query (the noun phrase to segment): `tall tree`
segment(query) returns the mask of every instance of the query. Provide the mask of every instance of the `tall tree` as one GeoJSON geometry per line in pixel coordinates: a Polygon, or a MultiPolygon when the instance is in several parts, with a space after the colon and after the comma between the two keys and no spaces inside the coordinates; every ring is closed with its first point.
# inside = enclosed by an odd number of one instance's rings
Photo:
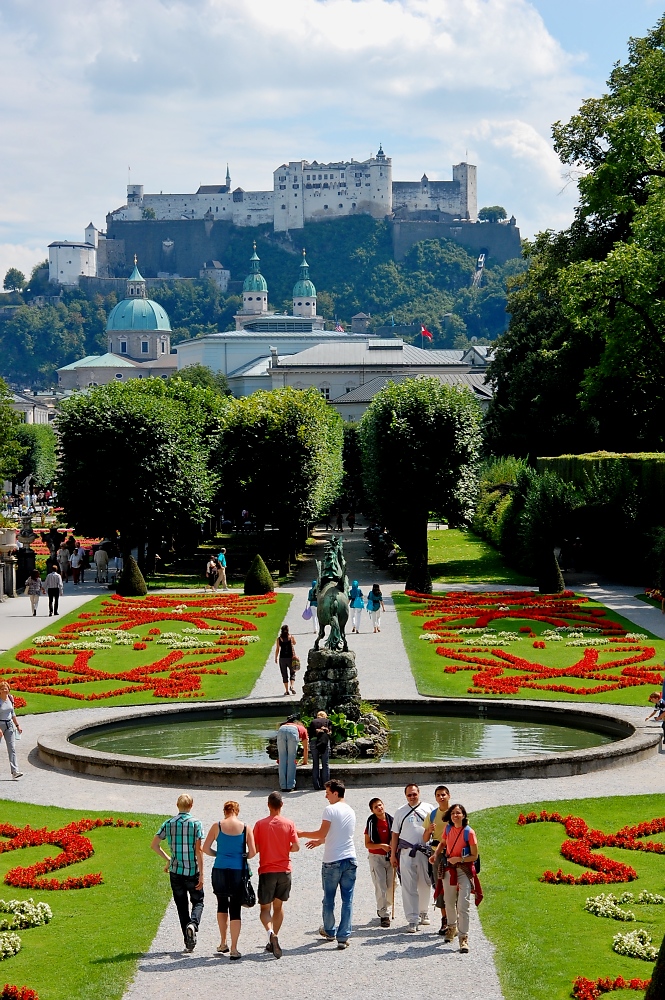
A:
{"type": "Polygon", "coordinates": [[[361,434],[365,483],[370,501],[406,554],[409,565],[407,588],[430,593],[432,585],[428,567],[427,525],[430,514],[446,517],[453,524],[464,524],[470,519],[476,490],[474,468],[479,454],[481,413],[479,405],[469,390],[445,385],[435,378],[407,379],[400,384],[390,382],[375,396],[362,419],[361,434]]]}
{"type": "Polygon", "coordinates": [[[19,441],[17,432],[22,422],[22,417],[13,410],[11,405],[12,397],[11,393],[3,379],[0,377],[0,480],[10,480],[18,473],[20,466],[20,462],[25,450],[19,441]]]}
{"type": "Polygon", "coordinates": [[[246,397],[231,400],[216,457],[216,467],[223,480],[223,499],[227,511],[247,507],[259,523],[269,522],[280,529],[284,566],[288,564],[305,538],[308,525],[328,510],[339,494],[342,478],[343,421],[315,389],[300,390],[285,388],[268,392],[260,391],[246,397]]]}
{"type": "Polygon", "coordinates": [[[7,291],[21,291],[25,285],[25,276],[21,271],[16,268],[9,268],[5,275],[3,283],[3,288],[7,291]]]}
{"type": "Polygon", "coordinates": [[[56,469],[56,438],[53,428],[49,425],[23,423],[17,429],[18,442],[26,449],[20,461],[20,469],[16,477],[21,481],[30,476],[36,486],[46,486],[52,483],[56,469]]]}

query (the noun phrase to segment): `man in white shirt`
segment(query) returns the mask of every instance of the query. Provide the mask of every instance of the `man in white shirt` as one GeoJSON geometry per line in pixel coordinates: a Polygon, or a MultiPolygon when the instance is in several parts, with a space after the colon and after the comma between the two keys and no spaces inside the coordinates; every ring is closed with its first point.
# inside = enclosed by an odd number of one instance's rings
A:
{"type": "Polygon", "coordinates": [[[322,911],[323,923],[319,930],[321,936],[330,941],[337,939],[338,951],[348,948],[352,927],[353,896],[357,871],[357,864],[354,837],[356,819],[355,812],[344,802],[345,786],[341,780],[333,779],[325,783],[325,795],[329,804],[324,810],[320,828],[316,831],[298,831],[298,837],[312,838],[305,843],[309,850],[325,844],[322,866],[323,902],[322,911]],[[335,930],[335,898],[338,886],[341,894],[341,913],[339,925],[335,930]]]}
{"type": "Polygon", "coordinates": [[[57,564],[53,564],[45,580],[44,585],[48,596],[49,608],[49,616],[58,615],[58,610],[59,598],[64,592],[63,582],[60,574],[57,570],[57,564]]]}
{"type": "Polygon", "coordinates": [[[400,869],[402,888],[402,901],[408,925],[408,933],[416,933],[419,926],[429,924],[428,910],[432,885],[431,884],[428,850],[423,843],[423,834],[433,807],[420,801],[420,790],[416,784],[410,784],[405,787],[406,804],[396,810],[392,823],[391,858],[394,867],[400,869]]]}

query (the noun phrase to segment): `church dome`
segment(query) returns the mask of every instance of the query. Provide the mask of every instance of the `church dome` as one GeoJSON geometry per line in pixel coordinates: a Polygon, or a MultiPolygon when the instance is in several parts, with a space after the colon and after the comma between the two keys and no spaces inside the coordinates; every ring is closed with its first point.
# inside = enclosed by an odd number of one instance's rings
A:
{"type": "Polygon", "coordinates": [[[311,298],[316,298],[316,289],[309,277],[309,267],[305,255],[305,250],[303,250],[302,262],[300,268],[300,276],[293,288],[293,299],[302,297],[311,298]]]}
{"type": "Polygon", "coordinates": [[[156,330],[171,331],[169,316],[160,304],[150,299],[137,297],[139,298],[124,299],[115,306],[109,315],[107,323],[107,331],[142,330],[156,330]]]}
{"type": "Polygon", "coordinates": [[[260,271],[260,259],[256,252],[256,244],[254,241],[254,251],[250,261],[250,273],[245,279],[243,285],[243,293],[255,292],[267,293],[268,289],[267,283],[260,271]]]}

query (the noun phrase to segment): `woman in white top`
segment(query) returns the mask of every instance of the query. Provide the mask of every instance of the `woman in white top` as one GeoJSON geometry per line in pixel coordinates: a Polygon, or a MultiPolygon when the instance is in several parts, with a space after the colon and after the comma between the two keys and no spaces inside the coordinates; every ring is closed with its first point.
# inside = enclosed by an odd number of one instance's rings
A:
{"type": "Polygon", "coordinates": [[[20,734],[22,730],[15,715],[14,700],[10,693],[10,685],[5,681],[0,681],[0,738],[4,737],[8,755],[12,776],[15,780],[23,776],[18,767],[15,743],[15,730],[20,734]]]}

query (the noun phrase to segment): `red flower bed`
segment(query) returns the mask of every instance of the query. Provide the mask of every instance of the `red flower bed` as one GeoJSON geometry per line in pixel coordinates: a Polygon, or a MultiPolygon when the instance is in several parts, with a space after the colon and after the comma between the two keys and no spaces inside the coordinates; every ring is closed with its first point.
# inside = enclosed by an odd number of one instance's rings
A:
{"type": "Polygon", "coordinates": [[[602,977],[595,980],[591,980],[580,976],[575,979],[573,986],[573,996],[581,1000],[595,1000],[603,994],[622,989],[629,990],[646,990],[650,983],[651,979],[643,980],[636,978],[627,980],[620,976],[615,979],[608,977],[602,977]]]}
{"type": "MultiPolygon", "coordinates": [[[[152,691],[154,697],[167,698],[202,697],[200,674],[226,675],[228,671],[218,668],[209,671],[209,666],[233,661],[246,655],[241,637],[258,629],[250,619],[265,616],[265,612],[257,609],[276,602],[274,596],[247,596],[223,594],[186,596],[159,595],[136,599],[117,596],[103,602],[101,611],[81,613],[77,621],[63,627],[55,638],[57,643],[20,650],[14,657],[21,667],[0,671],[10,676],[15,691],[64,697],[79,701],[97,701],[141,691],[152,691]],[[203,629],[226,629],[228,636],[214,637],[216,649],[213,656],[209,647],[174,651],[152,663],[121,672],[111,672],[93,668],[90,664],[97,650],[72,650],[68,648],[70,641],[87,638],[77,633],[111,627],[125,632],[163,620],[187,623],[203,629]],[[78,693],[70,688],[92,681],[125,681],[127,685],[89,694],[78,693]],[[73,657],[69,666],[59,663],[52,657],[73,657]],[[205,659],[191,659],[203,655],[205,659]]],[[[162,630],[152,626],[143,640],[133,643],[134,650],[143,651],[162,630]]],[[[17,707],[26,707],[27,701],[19,696],[15,698],[17,707]]]]}
{"type": "Polygon", "coordinates": [[[5,984],[0,995],[0,1000],[39,1000],[38,994],[33,990],[25,986],[18,987],[17,985],[5,984]]]}
{"type": "Polygon", "coordinates": [[[607,847],[661,854],[665,852],[665,844],[652,840],[643,841],[642,838],[665,832],[665,816],[632,826],[623,827],[615,834],[605,834],[600,831],[590,829],[582,818],[569,815],[565,817],[556,812],[548,813],[544,810],[540,813],[519,814],[517,825],[525,825],[540,822],[554,822],[563,824],[570,839],[563,842],[560,849],[562,856],[573,863],[592,869],[579,876],[565,874],[560,868],[555,872],[548,870],[541,876],[540,881],[556,884],[590,885],[595,884],[611,884],[635,880],[638,876],[633,867],[592,852],[601,847],[607,847]]]}
{"type": "Polygon", "coordinates": [[[140,822],[117,820],[110,817],[106,819],[84,819],[70,824],[58,830],[49,831],[44,828],[34,831],[28,824],[23,828],[0,822],[0,837],[9,838],[0,842],[0,853],[36,846],[53,845],[61,848],[63,852],[54,858],[48,857],[32,866],[11,868],[5,875],[4,883],[22,889],[63,890],[88,888],[104,882],[101,873],[67,878],[63,880],[42,877],[49,873],[88,859],[94,852],[92,842],[83,834],[93,829],[106,826],[129,828],[140,827],[140,822]]]}

